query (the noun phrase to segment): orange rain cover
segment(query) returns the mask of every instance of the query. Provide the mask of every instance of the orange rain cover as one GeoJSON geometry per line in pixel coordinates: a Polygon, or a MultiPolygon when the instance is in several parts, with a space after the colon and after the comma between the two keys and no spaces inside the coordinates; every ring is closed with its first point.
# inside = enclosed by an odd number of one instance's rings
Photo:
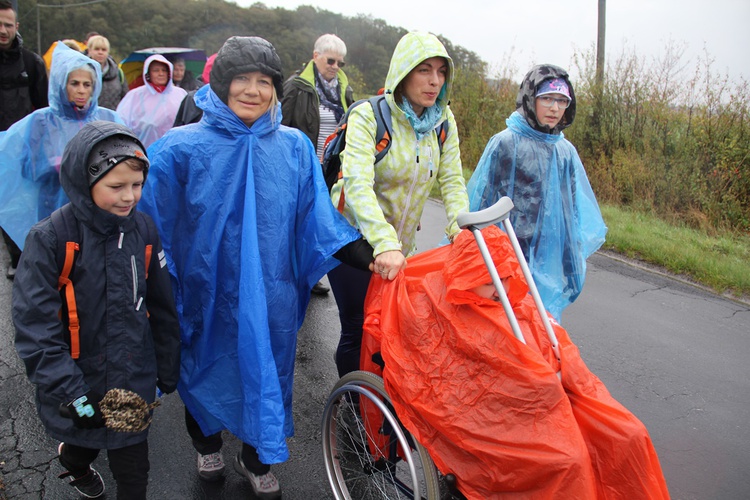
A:
{"type": "Polygon", "coordinates": [[[374,275],[368,293],[361,368],[378,373],[380,368],[371,361],[373,353],[380,350],[385,363],[384,382],[400,420],[429,452],[441,473],[454,473],[460,491],[470,499],[512,498],[535,499],[569,498],[640,499],[670,498],[659,462],[645,426],[613,398],[599,379],[588,370],[565,330],[551,320],[561,348],[562,383],[555,373],[560,369],[507,236],[494,225],[482,231],[499,273],[509,287],[509,297],[528,345],[521,344],[514,336],[500,303],[479,296],[468,290],[491,281],[472,234],[464,230],[454,244],[411,257],[404,273],[390,283],[374,275]]]}

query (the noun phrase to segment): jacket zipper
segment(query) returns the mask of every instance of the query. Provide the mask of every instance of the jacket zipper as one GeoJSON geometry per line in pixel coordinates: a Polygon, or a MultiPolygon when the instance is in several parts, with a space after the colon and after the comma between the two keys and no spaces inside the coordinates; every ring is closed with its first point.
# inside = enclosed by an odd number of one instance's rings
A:
{"type": "MultiPolygon", "coordinates": [[[[133,302],[134,304],[138,302],[137,291],[138,278],[136,258],[134,255],[131,255],[131,266],[132,274],[133,296],[133,302]]],[[[138,309],[138,307],[135,308],[138,309]]]]}
{"type": "Polygon", "coordinates": [[[405,202],[404,208],[397,232],[400,243],[403,240],[402,235],[405,224],[408,217],[408,210],[411,204],[411,200],[416,186],[418,182],[420,171],[420,163],[419,159],[420,153],[419,140],[417,137],[415,131],[416,147],[416,166],[413,177],[405,202]]]}

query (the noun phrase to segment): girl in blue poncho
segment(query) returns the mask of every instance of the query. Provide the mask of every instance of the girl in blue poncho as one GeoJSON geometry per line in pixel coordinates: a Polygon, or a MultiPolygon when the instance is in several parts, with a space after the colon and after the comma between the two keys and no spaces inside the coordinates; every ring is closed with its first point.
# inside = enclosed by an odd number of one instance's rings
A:
{"type": "Polygon", "coordinates": [[[566,71],[554,65],[539,65],[531,69],[521,84],[516,103],[517,109],[506,121],[508,128],[491,138],[467,187],[472,211],[489,207],[503,196],[510,196],[515,206],[510,218],[547,310],[559,321],[562,311],[578,297],[583,286],[587,258],[602,245],[607,229],[576,149],[563,135],[562,130],[572,124],[576,110],[576,99],[566,71]]]}
{"type": "Polygon", "coordinates": [[[0,186],[0,225],[21,248],[31,227],[69,201],[60,185],[59,174],[62,155],[66,144],[86,123],[98,120],[124,123],[114,111],[99,107],[97,103],[102,86],[101,70],[99,63],[59,42],[54,49],[49,82],[49,106],[35,111],[10,127],[6,132],[0,133],[0,178],[4,179],[0,186]]]}
{"type": "Polygon", "coordinates": [[[281,125],[280,98],[283,82],[279,57],[271,44],[258,37],[231,37],[219,51],[210,74],[210,83],[197,91],[194,102],[204,112],[200,122],[173,129],[148,150],[152,165],[140,207],[155,219],[166,254],[181,323],[182,353],[179,393],[186,406],[186,424],[198,456],[198,475],[205,480],[218,479],[224,472],[221,431],[227,429],[243,441],[242,450],[233,461],[234,469],[249,481],[257,498],[279,498],[282,492],[269,466],[289,459],[285,439],[293,434],[291,403],[297,331],[302,325],[312,286],[338,263],[337,258],[361,269],[370,269],[373,250],[331,205],[312,143],[301,131],[281,125]]]}

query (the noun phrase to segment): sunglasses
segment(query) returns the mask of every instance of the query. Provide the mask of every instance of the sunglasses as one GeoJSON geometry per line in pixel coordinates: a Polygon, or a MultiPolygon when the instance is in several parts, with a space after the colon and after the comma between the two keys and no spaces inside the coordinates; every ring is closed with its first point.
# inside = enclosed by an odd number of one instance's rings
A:
{"type": "Polygon", "coordinates": [[[327,58],[327,61],[326,61],[329,66],[332,66],[337,63],[338,67],[341,68],[345,67],[346,63],[343,61],[337,61],[336,59],[332,58],[327,58]]]}

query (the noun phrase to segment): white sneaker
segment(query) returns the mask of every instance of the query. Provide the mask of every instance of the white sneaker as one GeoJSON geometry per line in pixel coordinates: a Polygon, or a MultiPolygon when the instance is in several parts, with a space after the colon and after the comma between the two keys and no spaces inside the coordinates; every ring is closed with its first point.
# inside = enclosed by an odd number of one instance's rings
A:
{"type": "Polygon", "coordinates": [[[263,500],[271,500],[280,499],[282,495],[278,481],[271,471],[263,475],[255,475],[247,469],[242,461],[241,452],[235,457],[234,464],[235,470],[249,481],[257,498],[263,500]]]}
{"type": "Polygon", "coordinates": [[[225,466],[221,452],[220,451],[215,453],[204,455],[198,454],[197,465],[199,478],[209,481],[217,481],[223,474],[225,466]]]}

